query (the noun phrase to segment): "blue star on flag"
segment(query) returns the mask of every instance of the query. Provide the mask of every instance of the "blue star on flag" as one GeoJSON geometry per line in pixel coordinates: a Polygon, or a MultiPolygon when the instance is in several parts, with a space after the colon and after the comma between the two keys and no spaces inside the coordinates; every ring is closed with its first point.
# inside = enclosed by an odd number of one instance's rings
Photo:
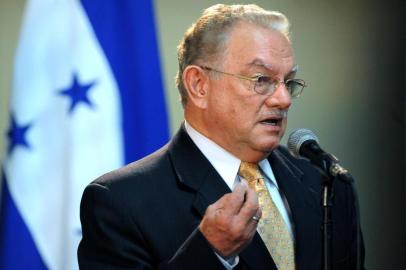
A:
{"type": "Polygon", "coordinates": [[[26,138],[27,132],[30,128],[32,124],[23,125],[19,125],[15,119],[14,115],[12,114],[11,113],[10,122],[10,126],[7,135],[9,141],[8,150],[8,154],[10,155],[15,147],[19,146],[24,147],[30,150],[30,146],[26,138]]]}
{"type": "Polygon", "coordinates": [[[71,104],[70,103],[69,113],[72,113],[75,108],[79,103],[83,103],[88,105],[89,107],[93,107],[92,103],[88,97],[88,93],[90,89],[94,86],[95,82],[94,81],[86,84],[81,84],[78,79],[78,75],[74,72],[71,86],[59,92],[62,95],[64,95],[70,98],[71,104]]]}

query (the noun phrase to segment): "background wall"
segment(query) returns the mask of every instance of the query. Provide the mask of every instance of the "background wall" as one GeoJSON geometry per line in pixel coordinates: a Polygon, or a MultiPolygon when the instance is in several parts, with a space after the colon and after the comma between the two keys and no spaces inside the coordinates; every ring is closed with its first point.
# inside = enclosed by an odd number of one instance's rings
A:
{"type": "Polygon", "coordinates": [[[8,127],[9,116],[8,111],[8,105],[10,92],[11,88],[13,60],[14,54],[18,40],[20,25],[25,1],[21,0],[0,0],[0,160],[3,159],[6,147],[6,135],[5,133],[8,127]]]}
{"type": "MultiPolygon", "coordinates": [[[[293,42],[297,61],[300,67],[299,77],[305,79],[309,85],[302,96],[294,102],[290,113],[287,134],[296,128],[305,127],[313,130],[318,136],[323,147],[340,158],[343,164],[356,178],[360,199],[363,229],[367,250],[367,269],[402,269],[406,263],[405,259],[406,243],[405,235],[406,215],[405,138],[406,115],[405,104],[405,22],[400,20],[404,11],[404,1],[384,1],[376,2],[360,0],[325,1],[321,0],[270,0],[254,2],[265,8],[278,10],[286,14],[291,21],[293,42]]],[[[176,131],[182,120],[182,112],[173,78],[177,70],[176,47],[184,31],[199,15],[204,8],[216,3],[216,1],[156,0],[155,4],[163,73],[165,78],[172,133],[176,131]]],[[[12,63],[25,1],[19,0],[0,0],[0,152],[3,156],[7,146],[5,133],[8,126],[8,101],[11,87],[12,63]]],[[[245,4],[253,1],[238,1],[245,4]]],[[[229,4],[234,1],[222,1],[229,4]]]]}

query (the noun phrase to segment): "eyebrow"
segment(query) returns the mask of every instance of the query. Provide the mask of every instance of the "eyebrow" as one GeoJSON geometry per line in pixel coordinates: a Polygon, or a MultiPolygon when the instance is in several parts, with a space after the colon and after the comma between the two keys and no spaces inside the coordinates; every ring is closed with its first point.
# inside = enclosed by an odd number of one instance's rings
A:
{"type": "Polygon", "coordinates": [[[293,76],[293,78],[295,74],[296,74],[298,70],[298,66],[297,63],[285,77],[285,79],[293,76]]]}
{"type": "MultiPolygon", "coordinates": [[[[270,71],[273,71],[272,68],[271,64],[267,64],[263,61],[260,59],[257,58],[246,65],[248,66],[257,66],[262,67],[270,71]]],[[[287,77],[295,73],[297,73],[298,69],[298,65],[296,63],[286,76],[287,77]]]]}
{"type": "Polygon", "coordinates": [[[298,64],[297,64],[291,69],[290,73],[296,73],[297,72],[299,68],[298,64]]]}
{"type": "Polygon", "coordinates": [[[260,59],[257,58],[255,59],[246,65],[250,67],[253,66],[257,66],[262,67],[264,68],[272,71],[272,68],[270,64],[266,64],[265,62],[260,59]]]}

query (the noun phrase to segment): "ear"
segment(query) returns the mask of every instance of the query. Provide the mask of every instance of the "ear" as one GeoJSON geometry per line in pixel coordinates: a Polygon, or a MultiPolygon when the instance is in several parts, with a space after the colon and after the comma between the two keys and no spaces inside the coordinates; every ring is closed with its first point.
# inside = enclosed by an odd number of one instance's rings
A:
{"type": "Polygon", "coordinates": [[[191,102],[197,107],[204,109],[207,107],[207,102],[209,90],[209,76],[205,73],[203,69],[196,65],[190,65],[185,68],[183,75],[183,79],[184,85],[188,93],[188,103],[191,102]]]}

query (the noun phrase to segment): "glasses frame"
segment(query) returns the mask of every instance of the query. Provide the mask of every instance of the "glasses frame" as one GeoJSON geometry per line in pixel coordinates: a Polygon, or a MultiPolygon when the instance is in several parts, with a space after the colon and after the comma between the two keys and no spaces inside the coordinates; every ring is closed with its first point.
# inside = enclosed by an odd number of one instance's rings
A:
{"type": "MultiPolygon", "coordinates": [[[[250,81],[254,83],[254,92],[261,95],[271,96],[279,86],[282,82],[288,90],[289,93],[292,98],[296,98],[300,96],[303,91],[303,89],[307,86],[306,82],[302,79],[288,79],[284,81],[277,81],[273,90],[262,93],[255,90],[256,89],[255,84],[259,82],[257,81],[260,76],[252,77],[250,77],[242,75],[230,73],[219,70],[206,66],[198,66],[204,70],[211,71],[235,77],[241,79],[250,81]],[[289,83],[290,82],[294,82],[301,86],[301,87],[300,91],[296,91],[299,92],[293,96],[291,90],[290,92],[290,88],[286,87],[287,83],[289,83]]],[[[269,77],[271,76],[267,76],[265,77],[269,77]]]]}

